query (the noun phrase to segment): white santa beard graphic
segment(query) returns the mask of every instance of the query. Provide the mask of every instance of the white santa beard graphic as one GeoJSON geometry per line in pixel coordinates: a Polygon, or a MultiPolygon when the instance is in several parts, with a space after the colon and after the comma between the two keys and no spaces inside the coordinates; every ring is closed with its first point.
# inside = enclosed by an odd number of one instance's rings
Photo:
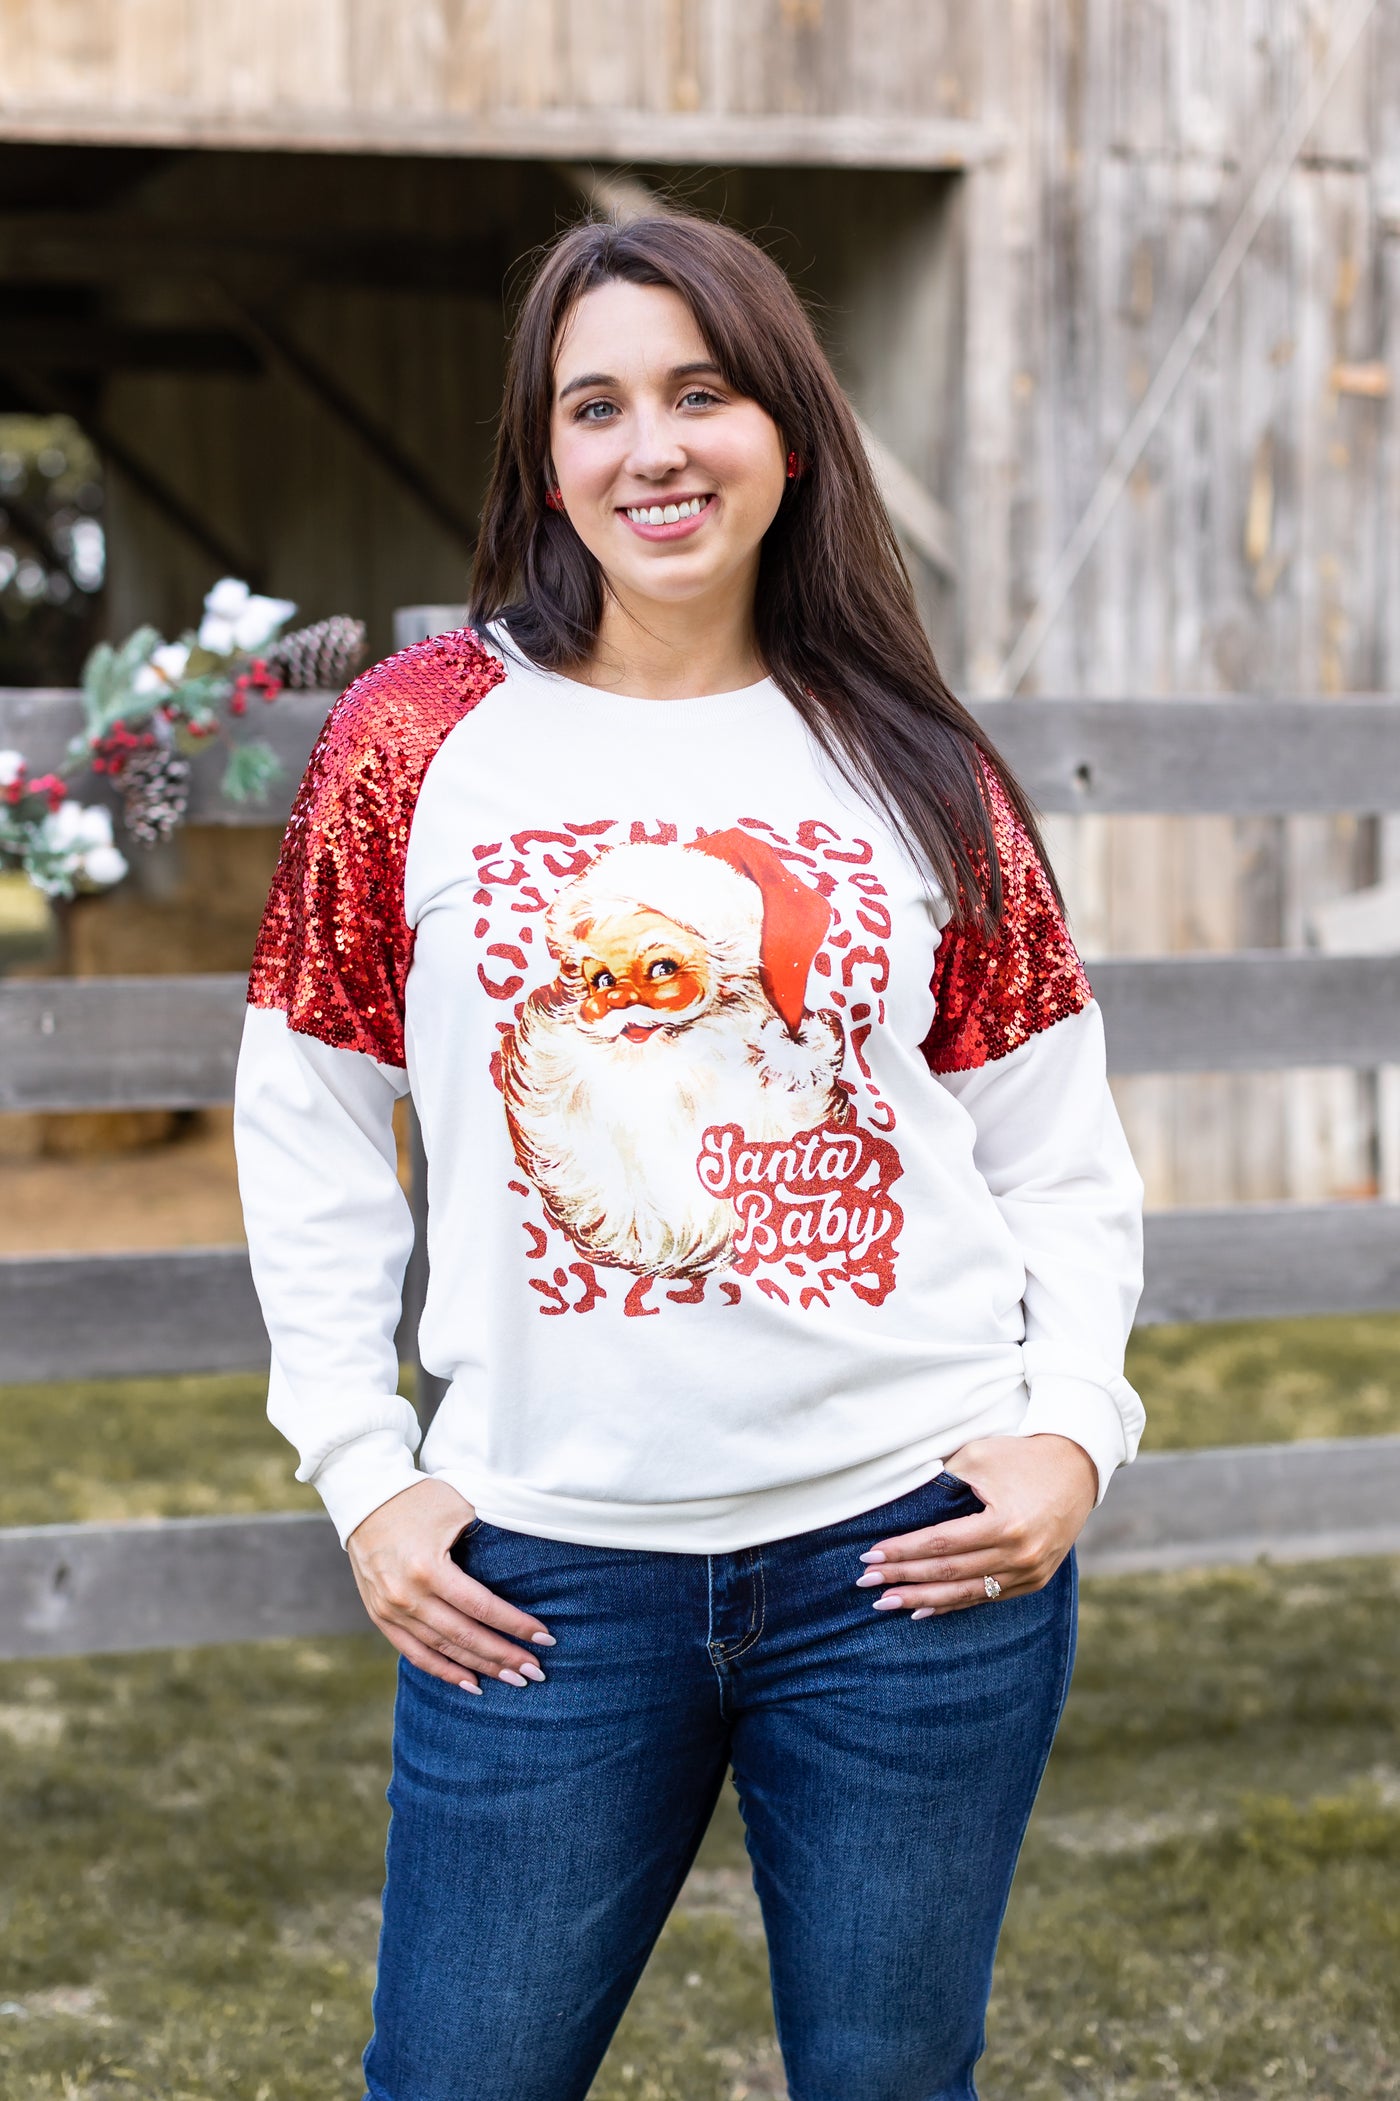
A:
{"type": "Polygon", "coordinates": [[[834,1084],[843,1054],[843,1033],[835,1015],[808,1015],[795,1042],[759,989],[734,990],[691,1023],[655,1032],[645,1043],[594,1036],[576,1021],[577,1007],[532,997],[503,1053],[503,1090],[521,1162],[545,1197],[552,1213],[581,1247],[603,1261],[644,1273],[693,1276],[725,1263],[736,1221],[732,1204],[709,1194],[700,1183],[696,1165],[704,1129],[736,1122],[748,1137],[765,1140],[790,1137],[844,1113],[844,1098],[834,1084]]]}

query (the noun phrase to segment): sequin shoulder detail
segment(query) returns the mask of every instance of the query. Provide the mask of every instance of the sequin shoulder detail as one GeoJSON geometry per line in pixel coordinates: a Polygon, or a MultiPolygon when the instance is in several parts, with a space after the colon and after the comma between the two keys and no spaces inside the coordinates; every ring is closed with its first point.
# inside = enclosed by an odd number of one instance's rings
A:
{"type": "Polygon", "coordinates": [[[1087,1006],[1093,994],[1039,856],[993,768],[984,767],[984,780],[1003,882],[1004,908],[999,929],[989,938],[970,927],[949,923],[938,946],[932,984],[936,1004],[934,1024],[921,1049],[935,1074],[971,1070],[1004,1057],[1041,1032],[1087,1006]]]}
{"type": "Polygon", "coordinates": [[[404,1065],[403,998],[414,941],[403,907],[405,862],[414,808],[427,768],[448,734],[505,675],[505,669],[468,628],[415,644],[368,669],[348,688],[326,719],[297,793],[255,949],[249,984],[250,1005],[283,1010],[290,1030],[400,1068],[404,1065]]]}

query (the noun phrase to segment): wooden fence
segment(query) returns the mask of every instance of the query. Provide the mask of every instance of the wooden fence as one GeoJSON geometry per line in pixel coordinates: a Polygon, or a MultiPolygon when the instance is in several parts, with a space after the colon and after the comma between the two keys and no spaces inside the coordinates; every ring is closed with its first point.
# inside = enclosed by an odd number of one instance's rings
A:
{"type": "MultiPolygon", "coordinates": [[[[986,703],[979,710],[1044,812],[1384,812],[1400,809],[1400,700],[1267,701],[1246,699],[986,703]]],[[[24,1657],[351,1630],[365,1622],[330,1523],[317,1513],[20,1528],[0,1533],[0,1655],[24,1657]]],[[[1090,972],[1105,1014],[1111,1068],[1118,1072],[1259,1071],[1317,1064],[1365,1069],[1400,1061],[1400,957],[1267,952],[1098,961],[1090,972]]],[[[1400,1549],[1400,1436],[1147,1456],[1119,1478],[1085,1533],[1080,1558],[1091,1573],[1400,1549]]],[[[243,1248],[0,1260],[0,1382],[246,1368],[266,1362],[266,1342],[243,1248]]],[[[0,982],[0,1111],[200,1106],[229,1101],[244,997],[241,976],[0,982]]],[[[1142,1324],[1400,1309],[1400,1203],[1365,1201],[1328,1204],[1262,1204],[1150,1214],[1142,1324]]],[[[39,764],[59,752],[77,721],[74,695],[0,693],[0,745],[20,742],[39,764]]],[[[291,775],[298,771],[330,696],[291,696],[270,713],[291,775]]],[[[420,1235],[405,1293],[401,1353],[409,1358],[425,1280],[421,1165],[413,1197],[420,1235]]],[[[267,811],[230,812],[209,798],[199,810],[208,821],[268,821],[267,811]]],[[[431,1413],[435,1383],[420,1377],[420,1412],[431,1413]]]]}

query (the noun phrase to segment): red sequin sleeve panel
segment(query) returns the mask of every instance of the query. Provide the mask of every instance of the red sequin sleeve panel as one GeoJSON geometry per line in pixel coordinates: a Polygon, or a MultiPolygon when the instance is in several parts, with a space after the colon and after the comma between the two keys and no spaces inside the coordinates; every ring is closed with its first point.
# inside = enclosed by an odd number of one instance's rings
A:
{"type": "Polygon", "coordinates": [[[359,1051],[397,1069],[404,1066],[403,1003],[414,938],[404,916],[404,871],[413,812],[427,768],[450,731],[505,676],[504,667],[467,628],[415,645],[372,667],[353,683],[332,710],[317,741],[296,797],[257,942],[249,984],[249,1005],[283,1011],[289,1030],[335,1048],[359,1051]]]}
{"type": "Polygon", "coordinates": [[[921,1048],[932,1071],[941,1075],[972,1070],[1007,1056],[1042,1031],[1087,1007],[1093,995],[1041,860],[993,768],[983,768],[987,799],[1003,878],[1004,910],[998,930],[990,937],[953,922],[945,928],[937,950],[932,982],[936,1018],[921,1048]]]}
{"type": "Polygon", "coordinates": [[[1052,1434],[1078,1444],[1095,1466],[1100,1500],[1115,1469],[1134,1458],[1144,1422],[1142,1403],[1124,1376],[1124,1353],[1142,1283],[1142,1188],[1108,1087],[1102,1020],[1040,857],[991,767],[983,774],[1004,885],[1004,912],[991,939],[950,923],[939,945],[933,981],[937,1015],[923,1048],[931,1069],[967,1113],[973,1129],[973,1161],[1024,1263],[1022,1360],[1029,1401],[1018,1435],[1052,1434]]]}

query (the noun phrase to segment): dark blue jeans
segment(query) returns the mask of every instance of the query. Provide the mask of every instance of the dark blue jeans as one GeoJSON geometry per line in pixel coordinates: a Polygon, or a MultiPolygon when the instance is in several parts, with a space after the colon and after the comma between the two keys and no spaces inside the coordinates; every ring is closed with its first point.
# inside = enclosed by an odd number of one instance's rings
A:
{"type": "Polygon", "coordinates": [[[484,1585],[543,1618],[559,1645],[541,1655],[548,1682],[520,1689],[487,1678],[477,1699],[400,1662],[383,1930],[366,2076],[372,2101],[581,2101],[694,1857],[732,1762],[768,1939],[776,2018],[792,2101],[970,2101],[999,1929],[1020,1845],[1068,1686],[1074,1647],[1076,1579],[1072,1555],[1044,1591],[913,1623],[907,1612],[877,1612],[857,1584],[860,1551],[877,1540],[982,1507],[966,1486],[946,1473],[913,1493],[846,1522],[744,1551],[710,1556],[606,1549],[540,1540],[475,1522],[454,1553],[484,1585]]]}

